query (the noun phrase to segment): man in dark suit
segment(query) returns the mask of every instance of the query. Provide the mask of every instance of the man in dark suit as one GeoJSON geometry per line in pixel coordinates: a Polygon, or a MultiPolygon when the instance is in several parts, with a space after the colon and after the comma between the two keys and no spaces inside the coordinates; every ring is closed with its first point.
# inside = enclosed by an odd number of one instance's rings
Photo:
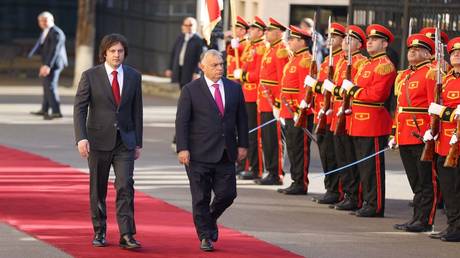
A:
{"type": "Polygon", "coordinates": [[[123,64],[124,59],[128,54],[128,47],[126,39],[120,34],[110,34],[103,38],[100,46],[99,55],[100,61],[104,63],[85,71],[82,75],[75,98],[74,111],[74,125],[76,142],[81,156],[88,159],[90,174],[90,202],[92,222],[95,234],[92,245],[98,247],[106,246],[106,204],[107,186],[110,167],[113,166],[115,177],[117,219],[120,235],[120,247],[128,249],[139,248],[140,244],[132,237],[136,232],[134,217],[134,182],[133,178],[134,160],[139,158],[142,145],[143,119],[141,82],[141,74],[131,67],[123,64]]]}
{"type": "Polygon", "coordinates": [[[169,66],[165,73],[166,77],[171,77],[173,83],[179,83],[181,90],[184,85],[188,83],[193,79],[199,78],[199,69],[198,65],[200,61],[200,57],[204,48],[203,40],[196,34],[197,22],[193,17],[188,17],[184,19],[182,26],[182,32],[175,41],[171,54],[169,66]]]}
{"type": "Polygon", "coordinates": [[[176,118],[177,149],[179,162],[185,165],[191,188],[194,221],[197,233],[201,243],[200,248],[205,251],[213,251],[212,241],[217,241],[218,235],[217,220],[220,216],[233,202],[236,197],[235,161],[241,161],[247,156],[248,138],[248,128],[244,97],[241,86],[223,77],[224,69],[222,56],[217,50],[208,50],[203,56],[200,66],[204,74],[202,78],[195,80],[184,86],[179,99],[176,118]],[[211,191],[214,191],[214,198],[211,204],[211,191]]]}
{"type": "Polygon", "coordinates": [[[31,51],[28,56],[29,58],[33,55],[39,53],[41,57],[42,64],[39,71],[39,77],[43,77],[43,83],[44,93],[42,107],[39,111],[30,113],[36,115],[43,116],[45,120],[49,120],[62,117],[60,106],[60,101],[58,93],[58,86],[59,76],[64,67],[68,65],[65,43],[65,36],[62,30],[54,24],[54,19],[52,14],[48,12],[42,12],[38,17],[38,22],[39,26],[43,31],[40,37],[31,51]],[[52,114],[48,113],[49,108],[51,108],[52,114]]]}

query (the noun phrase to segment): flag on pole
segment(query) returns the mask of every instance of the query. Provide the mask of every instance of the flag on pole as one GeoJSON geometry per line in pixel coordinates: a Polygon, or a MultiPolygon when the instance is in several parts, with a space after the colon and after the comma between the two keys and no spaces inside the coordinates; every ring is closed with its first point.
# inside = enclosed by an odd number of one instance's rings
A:
{"type": "Polygon", "coordinates": [[[203,36],[207,43],[208,44],[210,44],[211,33],[216,25],[221,19],[221,12],[223,9],[223,0],[200,0],[205,2],[199,6],[202,8],[199,13],[201,14],[200,20],[202,25],[202,32],[203,36]]]}

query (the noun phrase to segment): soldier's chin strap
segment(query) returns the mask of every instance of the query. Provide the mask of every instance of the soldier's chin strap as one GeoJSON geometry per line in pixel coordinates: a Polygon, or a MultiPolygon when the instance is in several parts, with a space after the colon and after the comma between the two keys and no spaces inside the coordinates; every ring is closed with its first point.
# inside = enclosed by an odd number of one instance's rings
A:
{"type": "Polygon", "coordinates": [[[331,174],[336,173],[340,171],[353,166],[360,163],[365,161],[382,153],[390,149],[390,147],[385,148],[377,152],[365,157],[361,159],[346,165],[330,171],[322,173],[318,175],[311,177],[312,178],[316,178],[326,176],[331,174]]]}

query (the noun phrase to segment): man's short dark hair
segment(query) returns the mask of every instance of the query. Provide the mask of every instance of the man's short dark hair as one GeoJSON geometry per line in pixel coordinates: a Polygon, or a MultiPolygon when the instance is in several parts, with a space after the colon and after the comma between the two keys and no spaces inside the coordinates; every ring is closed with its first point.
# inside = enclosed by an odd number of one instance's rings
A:
{"type": "Polygon", "coordinates": [[[128,44],[127,40],[123,35],[114,33],[115,34],[109,34],[103,37],[100,44],[99,51],[99,60],[101,63],[105,62],[105,58],[106,52],[109,48],[118,43],[119,43],[123,46],[124,50],[124,54],[126,58],[128,55],[128,44]]]}

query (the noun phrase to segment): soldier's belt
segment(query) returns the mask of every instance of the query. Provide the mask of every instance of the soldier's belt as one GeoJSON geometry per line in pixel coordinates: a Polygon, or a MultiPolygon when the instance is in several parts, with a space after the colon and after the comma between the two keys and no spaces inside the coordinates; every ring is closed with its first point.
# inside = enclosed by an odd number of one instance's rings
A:
{"type": "Polygon", "coordinates": [[[366,102],[355,100],[353,100],[352,103],[353,105],[360,106],[371,107],[375,108],[379,108],[384,106],[384,103],[378,102],[366,102]]]}
{"type": "Polygon", "coordinates": [[[428,108],[409,107],[398,107],[398,113],[416,113],[427,114],[428,112],[428,108]]]}
{"type": "Polygon", "coordinates": [[[276,86],[280,83],[278,81],[268,80],[262,79],[261,78],[260,83],[268,86],[276,86]]]}
{"type": "Polygon", "coordinates": [[[291,88],[283,87],[281,90],[282,93],[298,93],[300,92],[299,88],[291,88]]]}
{"type": "Polygon", "coordinates": [[[342,101],[343,99],[343,98],[338,96],[334,96],[334,101],[342,101]]]}
{"type": "Polygon", "coordinates": [[[253,83],[245,83],[243,87],[245,90],[255,90],[257,88],[257,84],[253,83]]]}

